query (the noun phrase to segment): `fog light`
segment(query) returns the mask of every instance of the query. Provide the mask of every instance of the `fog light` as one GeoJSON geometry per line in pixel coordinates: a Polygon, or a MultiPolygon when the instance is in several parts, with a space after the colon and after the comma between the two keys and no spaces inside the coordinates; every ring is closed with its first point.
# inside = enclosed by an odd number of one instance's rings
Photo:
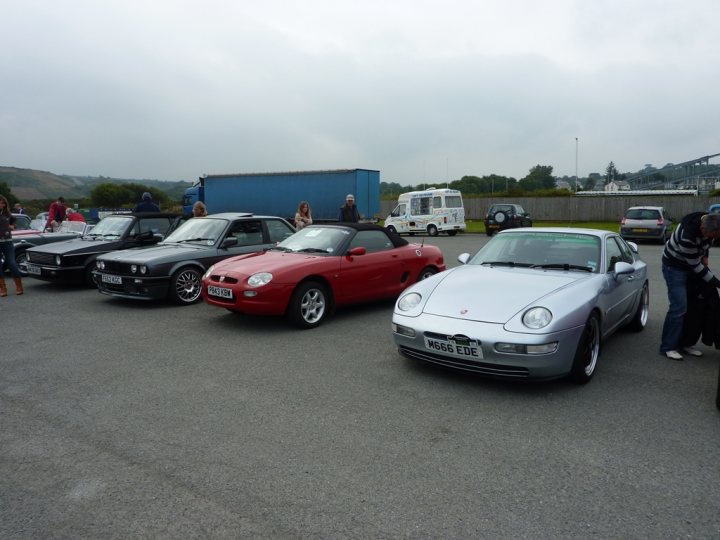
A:
{"type": "Polygon", "coordinates": [[[252,290],[248,290],[243,292],[243,296],[244,296],[249,298],[257,296],[257,291],[252,290]]]}
{"type": "Polygon", "coordinates": [[[413,338],[417,335],[414,329],[393,323],[392,324],[392,328],[393,332],[402,335],[413,338]]]}
{"type": "Polygon", "coordinates": [[[526,354],[526,346],[522,344],[504,343],[495,343],[495,349],[497,352],[515,354],[526,354]]]}
{"type": "Polygon", "coordinates": [[[516,354],[537,355],[555,353],[558,347],[558,342],[552,342],[552,343],[533,345],[506,343],[496,343],[494,347],[496,351],[501,353],[516,354]]]}
{"type": "Polygon", "coordinates": [[[554,342],[545,344],[537,345],[527,345],[527,354],[548,354],[556,352],[558,347],[558,342],[554,342]]]}

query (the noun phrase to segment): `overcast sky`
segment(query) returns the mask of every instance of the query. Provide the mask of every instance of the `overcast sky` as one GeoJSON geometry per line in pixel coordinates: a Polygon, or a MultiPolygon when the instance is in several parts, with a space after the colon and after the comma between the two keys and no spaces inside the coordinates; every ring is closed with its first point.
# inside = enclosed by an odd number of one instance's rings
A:
{"type": "Polygon", "coordinates": [[[144,179],[193,180],[202,174],[354,168],[380,169],[382,181],[409,184],[445,182],[469,175],[497,174],[521,178],[535,165],[552,165],[557,176],[603,172],[612,159],[620,172],[638,170],[648,163],[658,167],[720,152],[720,0],[171,0],[0,0],[0,165],[47,170],[55,173],[144,179]]]}

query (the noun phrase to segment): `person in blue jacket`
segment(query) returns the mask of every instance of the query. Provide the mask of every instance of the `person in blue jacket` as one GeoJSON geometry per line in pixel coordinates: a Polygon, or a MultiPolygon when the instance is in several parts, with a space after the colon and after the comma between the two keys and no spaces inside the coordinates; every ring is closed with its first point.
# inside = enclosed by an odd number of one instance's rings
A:
{"type": "Polygon", "coordinates": [[[152,195],[148,192],[144,192],[142,196],[142,201],[135,206],[133,212],[160,212],[159,206],[152,201],[152,195]]]}

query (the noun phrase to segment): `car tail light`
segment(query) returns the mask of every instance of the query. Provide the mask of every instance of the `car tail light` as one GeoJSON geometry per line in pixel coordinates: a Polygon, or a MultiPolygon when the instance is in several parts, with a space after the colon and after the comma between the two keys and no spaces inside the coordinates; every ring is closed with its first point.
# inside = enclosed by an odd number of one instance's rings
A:
{"type": "Polygon", "coordinates": [[[621,221],[621,226],[624,226],[626,223],[626,217],[623,217],[621,221]]]}
{"type": "Polygon", "coordinates": [[[657,225],[660,226],[664,225],[664,220],[663,218],[659,218],[657,222],[657,225]]]}

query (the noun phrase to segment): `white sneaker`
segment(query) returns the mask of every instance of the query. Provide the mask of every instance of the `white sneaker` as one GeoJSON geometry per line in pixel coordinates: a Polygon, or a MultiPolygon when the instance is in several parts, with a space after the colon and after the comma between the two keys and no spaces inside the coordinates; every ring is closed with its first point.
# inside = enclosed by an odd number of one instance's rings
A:
{"type": "Polygon", "coordinates": [[[668,350],[670,351],[665,351],[665,355],[670,359],[675,360],[683,360],[683,357],[678,351],[674,350],[668,350]]]}
{"type": "Polygon", "coordinates": [[[692,356],[699,357],[703,356],[703,353],[699,350],[693,347],[684,347],[682,350],[686,353],[692,356]]]}

